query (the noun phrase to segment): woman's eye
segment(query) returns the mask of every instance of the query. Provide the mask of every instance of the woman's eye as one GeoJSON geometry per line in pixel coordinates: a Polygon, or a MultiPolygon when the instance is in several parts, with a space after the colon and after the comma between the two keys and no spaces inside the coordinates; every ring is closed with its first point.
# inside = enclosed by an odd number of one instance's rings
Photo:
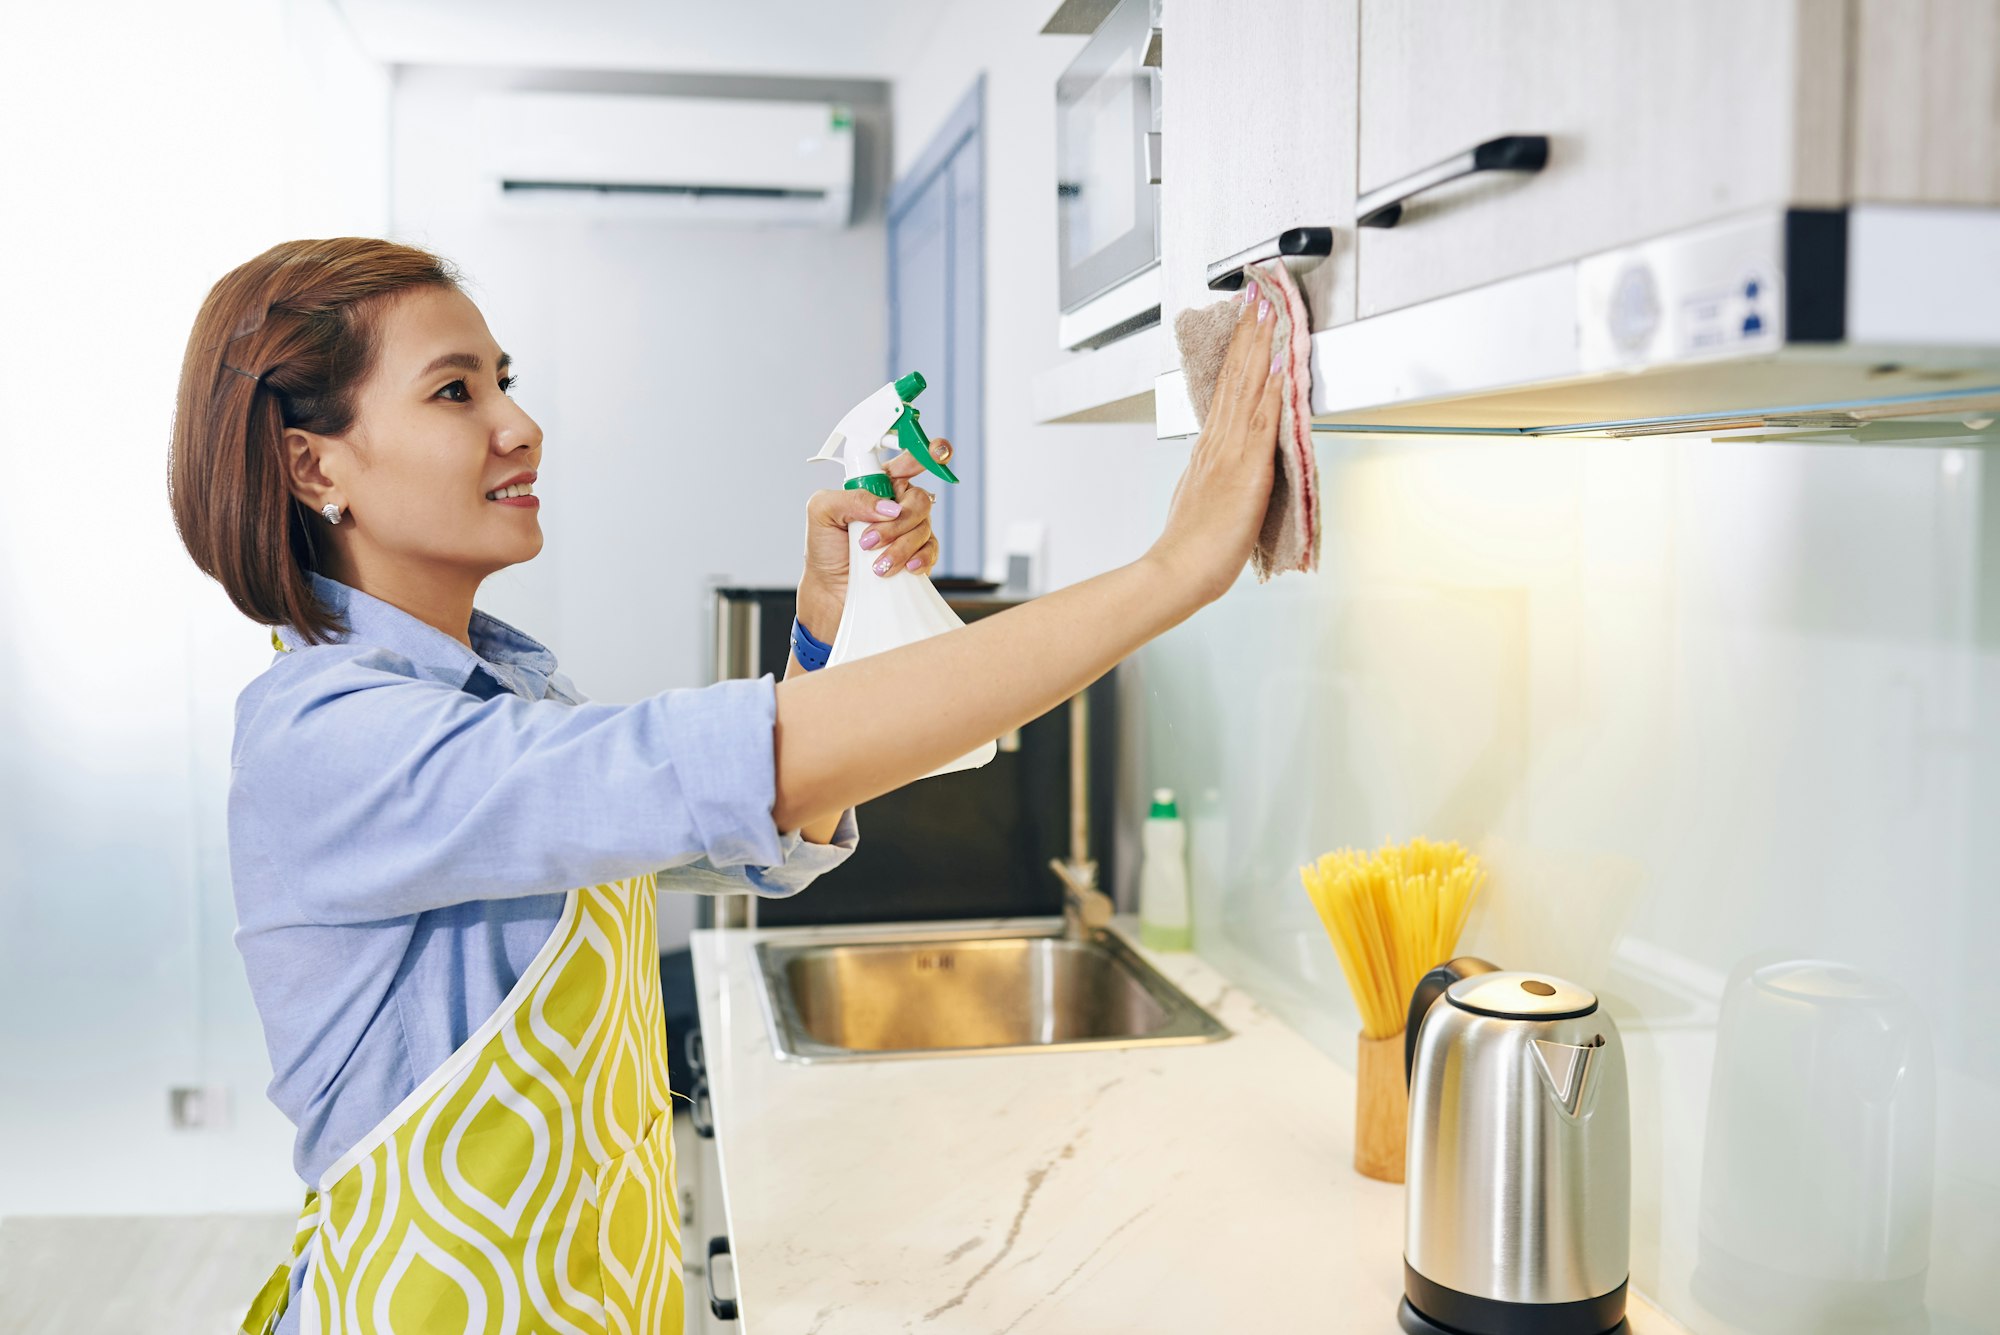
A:
{"type": "MultiPolygon", "coordinates": [[[[463,378],[449,383],[441,388],[434,397],[442,397],[451,402],[461,403],[470,401],[470,390],[463,378]]],[[[518,375],[511,375],[499,378],[498,387],[503,393],[509,393],[518,381],[518,375]]]]}

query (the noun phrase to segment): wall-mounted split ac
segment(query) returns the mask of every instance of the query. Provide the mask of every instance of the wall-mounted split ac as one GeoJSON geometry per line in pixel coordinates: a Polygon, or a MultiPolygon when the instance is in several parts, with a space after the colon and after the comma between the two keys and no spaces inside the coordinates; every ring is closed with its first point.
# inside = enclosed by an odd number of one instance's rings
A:
{"type": "Polygon", "coordinates": [[[760,223],[844,227],[852,220],[854,141],[851,113],[840,104],[568,92],[511,92],[482,99],[480,135],[493,144],[487,159],[497,205],[505,211],[654,219],[706,224],[760,223]]]}

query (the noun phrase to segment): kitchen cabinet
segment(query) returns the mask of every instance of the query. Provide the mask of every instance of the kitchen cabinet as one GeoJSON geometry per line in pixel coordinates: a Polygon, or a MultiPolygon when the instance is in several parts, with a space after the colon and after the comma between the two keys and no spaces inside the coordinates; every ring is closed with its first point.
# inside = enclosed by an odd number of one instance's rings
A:
{"type": "MultiPolygon", "coordinates": [[[[1954,313],[1992,309],[1957,293],[1992,270],[1986,230],[2000,214],[2000,0],[1496,0],[1472,6],[1453,0],[1183,0],[1166,11],[1162,207],[1164,319],[1216,297],[1204,285],[1209,265],[1299,225],[1332,225],[1333,254],[1300,279],[1314,308],[1315,414],[1322,423],[1409,429],[1600,430],[1667,417],[1731,420],[1794,404],[1874,405],[1945,386],[1968,391],[1989,384],[1990,367],[1971,355],[1916,360],[1910,347],[2000,347],[2000,340],[1954,313]],[[1706,379],[1665,369],[1681,361],[1743,362],[1706,379]],[[1589,376],[1654,367],[1644,386],[1630,377],[1583,392],[1589,376]],[[1495,164],[1474,151],[1508,143],[1532,150],[1495,164]],[[1905,383],[1869,377],[1890,363],[1907,369],[1905,383]]],[[[1160,436],[1189,435],[1198,428],[1171,337],[1162,341],[1153,401],[1160,436]]]]}
{"type": "Polygon", "coordinates": [[[1334,252],[1300,277],[1318,330],[1355,318],[1353,222],[1356,131],[1356,0],[1178,0],[1166,10],[1162,97],[1162,317],[1168,334],[1160,346],[1161,370],[1177,370],[1180,358],[1170,331],[1178,311],[1219,298],[1205,285],[1208,265],[1297,226],[1333,226],[1334,252]]]}
{"type": "Polygon", "coordinates": [[[673,1130],[680,1212],[686,1335],[729,1335],[742,1329],[738,1321],[717,1317],[710,1303],[711,1291],[728,1298],[735,1294],[733,1259],[719,1256],[714,1263],[721,1274],[711,1281],[706,1248],[711,1238],[728,1236],[729,1226],[699,1030],[689,1030],[686,1041],[695,1083],[688,1102],[675,1105],[673,1130]]]}
{"type": "Polygon", "coordinates": [[[1360,0],[1358,189],[1363,197],[1501,135],[1547,135],[1547,165],[1538,172],[1484,172],[1412,196],[1395,227],[1357,229],[1358,313],[1363,318],[1762,206],[1838,206],[1844,202],[1847,5],[1819,0],[1688,0],[1668,6],[1637,0],[1526,0],[1469,6],[1449,0],[1360,0]]]}
{"type": "Polygon", "coordinates": [[[2000,0],[1856,0],[1852,68],[1853,129],[1851,197],[1858,202],[2000,205],[2000,0]]]}

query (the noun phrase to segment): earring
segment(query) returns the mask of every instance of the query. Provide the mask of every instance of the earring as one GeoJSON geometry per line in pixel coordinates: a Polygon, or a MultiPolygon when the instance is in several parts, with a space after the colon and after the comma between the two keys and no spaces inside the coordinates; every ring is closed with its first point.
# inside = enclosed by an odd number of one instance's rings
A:
{"type": "Polygon", "coordinates": [[[330,524],[337,524],[341,522],[342,511],[340,506],[330,502],[322,508],[322,513],[330,524]]]}

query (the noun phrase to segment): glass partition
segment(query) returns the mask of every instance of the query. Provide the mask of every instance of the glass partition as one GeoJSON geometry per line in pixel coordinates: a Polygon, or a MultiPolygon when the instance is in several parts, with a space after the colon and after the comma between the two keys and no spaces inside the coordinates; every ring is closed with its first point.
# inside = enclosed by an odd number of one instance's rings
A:
{"type": "MultiPolygon", "coordinates": [[[[1298,866],[1325,850],[1422,836],[1463,841],[1493,872],[1460,949],[1506,966],[1553,971],[1597,989],[1625,1034],[1634,1112],[1634,1284],[1697,1331],[1987,1331],[2000,1304],[2000,1027],[2000,820],[2000,471],[1976,437],[1896,443],[1873,443],[1319,438],[1326,540],[1322,575],[1241,586],[1139,656],[1147,783],[1175,787],[1190,823],[1199,951],[1349,1065],[1357,1021],[1336,961],[1298,878],[1298,866]]],[[[1183,455],[1164,449],[1154,482],[1162,514],[1183,455]]]]}

